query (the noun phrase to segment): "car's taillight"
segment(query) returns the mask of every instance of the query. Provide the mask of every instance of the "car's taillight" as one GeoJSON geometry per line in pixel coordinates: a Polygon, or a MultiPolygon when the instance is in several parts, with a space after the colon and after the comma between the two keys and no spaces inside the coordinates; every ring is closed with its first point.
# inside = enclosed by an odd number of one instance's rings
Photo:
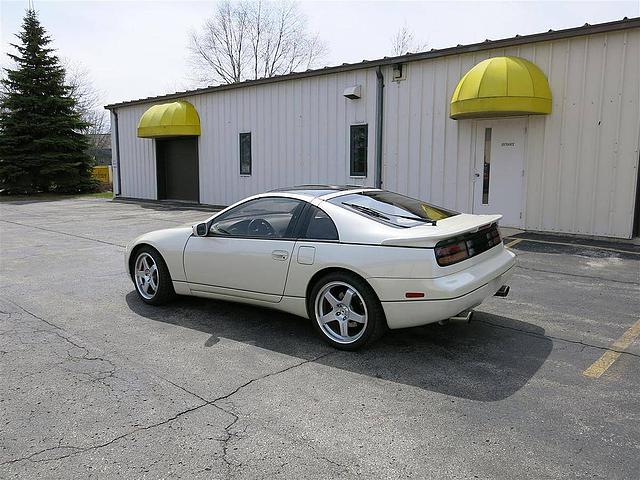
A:
{"type": "Polygon", "coordinates": [[[444,266],[453,264],[468,258],[469,254],[467,249],[466,242],[463,240],[453,244],[434,248],[437,261],[440,266],[444,266]]]}
{"type": "Polygon", "coordinates": [[[435,247],[435,254],[438,265],[443,266],[447,266],[464,260],[486,251],[501,243],[501,239],[499,231],[495,223],[481,228],[477,232],[439,242],[435,247]]]}

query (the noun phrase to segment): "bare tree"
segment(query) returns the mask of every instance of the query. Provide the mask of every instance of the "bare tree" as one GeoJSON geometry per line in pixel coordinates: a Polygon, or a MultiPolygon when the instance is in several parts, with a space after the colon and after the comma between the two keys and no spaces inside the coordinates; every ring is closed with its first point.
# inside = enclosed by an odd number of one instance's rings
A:
{"type": "Polygon", "coordinates": [[[88,70],[80,64],[68,60],[64,62],[66,75],[65,83],[70,87],[70,94],[76,101],[78,109],[83,119],[88,125],[83,133],[91,137],[91,145],[97,148],[110,148],[110,140],[104,134],[109,132],[109,127],[108,114],[102,106],[102,95],[100,91],[95,88],[88,70]]]}
{"type": "Polygon", "coordinates": [[[306,18],[294,1],[271,2],[242,0],[237,2],[231,2],[227,0],[218,4],[213,16],[206,20],[201,30],[191,34],[190,56],[197,81],[209,84],[213,82],[232,83],[250,79],[280,75],[315,66],[326,52],[326,48],[317,34],[308,33],[306,18]]]}
{"type": "MultiPolygon", "coordinates": [[[[7,88],[4,82],[7,76],[6,73],[5,69],[0,65],[0,100],[2,100],[7,93],[7,88]]],[[[0,107],[0,113],[4,112],[3,111],[3,107],[0,107]]]]}
{"type": "Polygon", "coordinates": [[[406,24],[399,29],[391,39],[392,47],[392,54],[395,56],[404,55],[408,53],[414,53],[426,50],[427,47],[427,43],[416,40],[414,33],[406,24]]]}

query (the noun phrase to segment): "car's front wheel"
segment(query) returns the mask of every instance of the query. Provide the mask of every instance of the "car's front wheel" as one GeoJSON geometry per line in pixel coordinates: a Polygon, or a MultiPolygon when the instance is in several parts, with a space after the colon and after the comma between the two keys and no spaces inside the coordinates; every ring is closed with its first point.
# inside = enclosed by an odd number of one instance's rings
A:
{"type": "Polygon", "coordinates": [[[165,262],[157,251],[147,246],[141,248],[136,252],[133,267],[133,278],[137,293],[144,302],[153,305],[159,305],[167,302],[175,295],[171,278],[165,262]]]}
{"type": "Polygon", "coordinates": [[[379,338],[386,330],[386,322],[381,304],[370,286],[363,280],[355,275],[345,272],[335,272],[327,275],[320,279],[311,290],[309,310],[316,330],[325,341],[336,348],[346,350],[355,350],[379,338]]]}

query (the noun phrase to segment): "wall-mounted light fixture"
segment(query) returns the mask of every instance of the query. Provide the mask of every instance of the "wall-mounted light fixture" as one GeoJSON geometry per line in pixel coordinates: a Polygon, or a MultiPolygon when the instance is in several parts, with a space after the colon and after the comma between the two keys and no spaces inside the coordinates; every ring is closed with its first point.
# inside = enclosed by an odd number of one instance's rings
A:
{"type": "Polygon", "coordinates": [[[398,81],[405,80],[406,78],[406,69],[405,69],[403,64],[396,64],[394,65],[393,66],[393,71],[392,80],[394,81],[398,81]]]}

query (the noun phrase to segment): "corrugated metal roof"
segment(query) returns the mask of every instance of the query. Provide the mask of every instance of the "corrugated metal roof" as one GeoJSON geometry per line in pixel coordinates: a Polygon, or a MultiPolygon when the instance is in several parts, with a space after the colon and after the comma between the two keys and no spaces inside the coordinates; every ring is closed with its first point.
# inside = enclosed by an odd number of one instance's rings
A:
{"type": "Polygon", "coordinates": [[[392,57],[385,57],[375,60],[366,60],[356,63],[343,63],[342,65],[291,73],[289,74],[234,83],[189,90],[106,105],[105,109],[112,109],[123,106],[147,103],[215,92],[289,80],[382,66],[423,60],[458,54],[531,43],[595,34],[640,27],[640,17],[629,18],[625,17],[621,20],[591,25],[587,23],[583,26],[554,31],[550,30],[545,32],[496,40],[486,40],[482,42],[466,45],[459,45],[442,49],[432,49],[426,52],[414,53],[392,57]]]}

